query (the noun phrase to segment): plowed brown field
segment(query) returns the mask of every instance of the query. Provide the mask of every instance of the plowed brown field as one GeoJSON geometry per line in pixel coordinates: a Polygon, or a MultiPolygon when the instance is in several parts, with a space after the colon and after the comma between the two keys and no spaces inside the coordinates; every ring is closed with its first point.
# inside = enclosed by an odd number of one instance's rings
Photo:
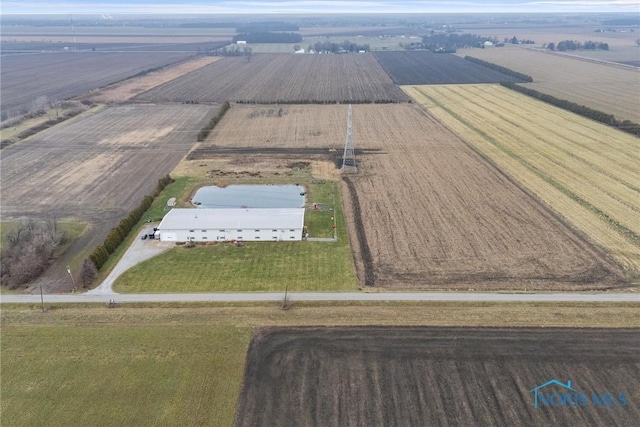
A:
{"type": "MultiPolygon", "coordinates": [[[[367,267],[367,248],[360,249],[359,263],[362,282],[369,285],[399,288],[441,289],[511,289],[526,290],[592,289],[610,286],[621,278],[620,270],[578,236],[536,199],[532,197],[499,170],[484,160],[444,125],[420,108],[409,105],[400,105],[392,107],[358,106],[354,108],[354,139],[356,147],[381,148],[385,153],[360,156],[357,175],[349,178],[358,197],[363,231],[370,251],[371,269],[367,267]]],[[[351,203],[346,212],[348,218],[359,219],[353,215],[355,203],[351,203]]],[[[356,221],[353,231],[360,229],[356,221]]]]}
{"type": "Polygon", "coordinates": [[[21,218],[73,217],[92,224],[92,230],[73,246],[66,256],[72,257],[80,252],[89,252],[103,240],[107,232],[139,204],[143,197],[152,191],[160,177],[170,172],[194,144],[198,131],[214,113],[216,107],[197,105],[129,105],[105,108],[97,113],[90,112],[40,133],[30,139],[2,150],[1,168],[2,192],[2,219],[21,218]]]}
{"type": "Polygon", "coordinates": [[[189,102],[214,102],[235,101],[268,103],[287,102],[307,103],[312,102],[360,102],[391,101],[406,102],[409,98],[396,86],[371,54],[323,55],[259,54],[251,57],[250,61],[240,57],[227,57],[217,62],[157,87],[136,97],[137,100],[156,102],[170,101],[189,102]]]}
{"type": "MultiPolygon", "coordinates": [[[[248,352],[243,386],[236,415],[236,426],[268,425],[273,426],[356,426],[391,425],[395,426],[548,425],[635,425],[640,416],[640,375],[638,330],[629,329],[507,329],[406,327],[402,328],[367,327],[301,328],[261,329],[255,333],[248,352]],[[574,404],[545,405],[538,394],[538,409],[533,389],[553,379],[563,383],[571,382],[570,398],[574,404]],[[602,394],[611,393],[611,400],[602,405],[602,394]],[[574,393],[583,395],[579,406],[574,393]]],[[[555,394],[556,403],[567,390],[555,383],[539,390],[544,397],[555,394]]]]}
{"type": "MultiPolygon", "coordinates": [[[[353,105],[354,140],[359,173],[348,178],[343,188],[347,221],[361,284],[399,289],[489,289],[546,290],[607,288],[619,282],[621,275],[620,270],[551,213],[548,209],[482,158],[445,126],[415,105],[353,105]]],[[[191,154],[199,158],[226,154],[241,155],[245,162],[256,156],[321,156],[338,159],[344,142],[347,106],[341,106],[261,106],[234,106],[204,144],[191,154]]]]}

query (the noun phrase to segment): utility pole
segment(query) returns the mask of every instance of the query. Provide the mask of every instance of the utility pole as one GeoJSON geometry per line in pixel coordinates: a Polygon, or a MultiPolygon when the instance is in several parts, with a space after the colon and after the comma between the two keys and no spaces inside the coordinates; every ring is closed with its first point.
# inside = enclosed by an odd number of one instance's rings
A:
{"type": "Polygon", "coordinates": [[[42,311],[44,314],[45,310],[45,309],[43,297],[42,283],[40,283],[39,288],[40,288],[41,304],[42,311]]]}

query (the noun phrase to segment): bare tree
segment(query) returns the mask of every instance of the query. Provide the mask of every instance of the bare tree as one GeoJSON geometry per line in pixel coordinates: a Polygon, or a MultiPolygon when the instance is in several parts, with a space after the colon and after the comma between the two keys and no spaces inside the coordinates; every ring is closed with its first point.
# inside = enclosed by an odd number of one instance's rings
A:
{"type": "Polygon", "coordinates": [[[80,272],[80,282],[82,286],[86,288],[90,286],[97,277],[98,275],[98,271],[94,263],[90,259],[86,258],[83,262],[80,272]]]}
{"type": "Polygon", "coordinates": [[[34,100],[31,106],[31,108],[30,113],[34,115],[40,115],[45,114],[49,106],[49,101],[47,97],[45,96],[40,96],[34,100]]]}
{"type": "Polygon", "coordinates": [[[53,218],[41,223],[37,223],[31,220],[19,223],[14,229],[7,233],[6,242],[2,249],[0,275],[2,282],[13,289],[31,281],[36,278],[42,273],[53,257],[56,249],[64,240],[64,234],[58,228],[57,219],[53,218]]]}

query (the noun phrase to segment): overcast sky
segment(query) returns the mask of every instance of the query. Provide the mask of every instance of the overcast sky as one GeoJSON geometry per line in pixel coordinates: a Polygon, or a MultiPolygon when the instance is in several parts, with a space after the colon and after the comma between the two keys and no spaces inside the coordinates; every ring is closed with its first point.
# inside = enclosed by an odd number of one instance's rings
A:
{"type": "Polygon", "coordinates": [[[399,1],[371,0],[245,0],[233,1],[229,0],[193,1],[167,0],[67,0],[59,1],[19,0],[1,0],[1,14],[41,14],[45,13],[78,14],[89,14],[156,13],[160,14],[191,13],[322,13],[458,13],[481,12],[489,13],[504,12],[530,13],[553,12],[633,12],[640,13],[640,0],[478,0],[474,1],[456,0],[403,0],[399,1]]]}

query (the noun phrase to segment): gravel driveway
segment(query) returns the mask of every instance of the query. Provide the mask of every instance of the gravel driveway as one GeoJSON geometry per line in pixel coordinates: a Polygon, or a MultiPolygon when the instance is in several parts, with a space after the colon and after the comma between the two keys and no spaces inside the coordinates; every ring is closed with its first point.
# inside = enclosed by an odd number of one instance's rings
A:
{"type": "Polygon", "coordinates": [[[141,237],[144,234],[153,233],[153,225],[149,225],[140,233],[124,254],[119,262],[101,284],[94,289],[87,292],[86,294],[114,294],[112,287],[115,280],[127,270],[140,263],[146,260],[154,257],[172,248],[176,245],[171,242],[160,242],[159,240],[151,239],[142,240],[141,237]]]}

